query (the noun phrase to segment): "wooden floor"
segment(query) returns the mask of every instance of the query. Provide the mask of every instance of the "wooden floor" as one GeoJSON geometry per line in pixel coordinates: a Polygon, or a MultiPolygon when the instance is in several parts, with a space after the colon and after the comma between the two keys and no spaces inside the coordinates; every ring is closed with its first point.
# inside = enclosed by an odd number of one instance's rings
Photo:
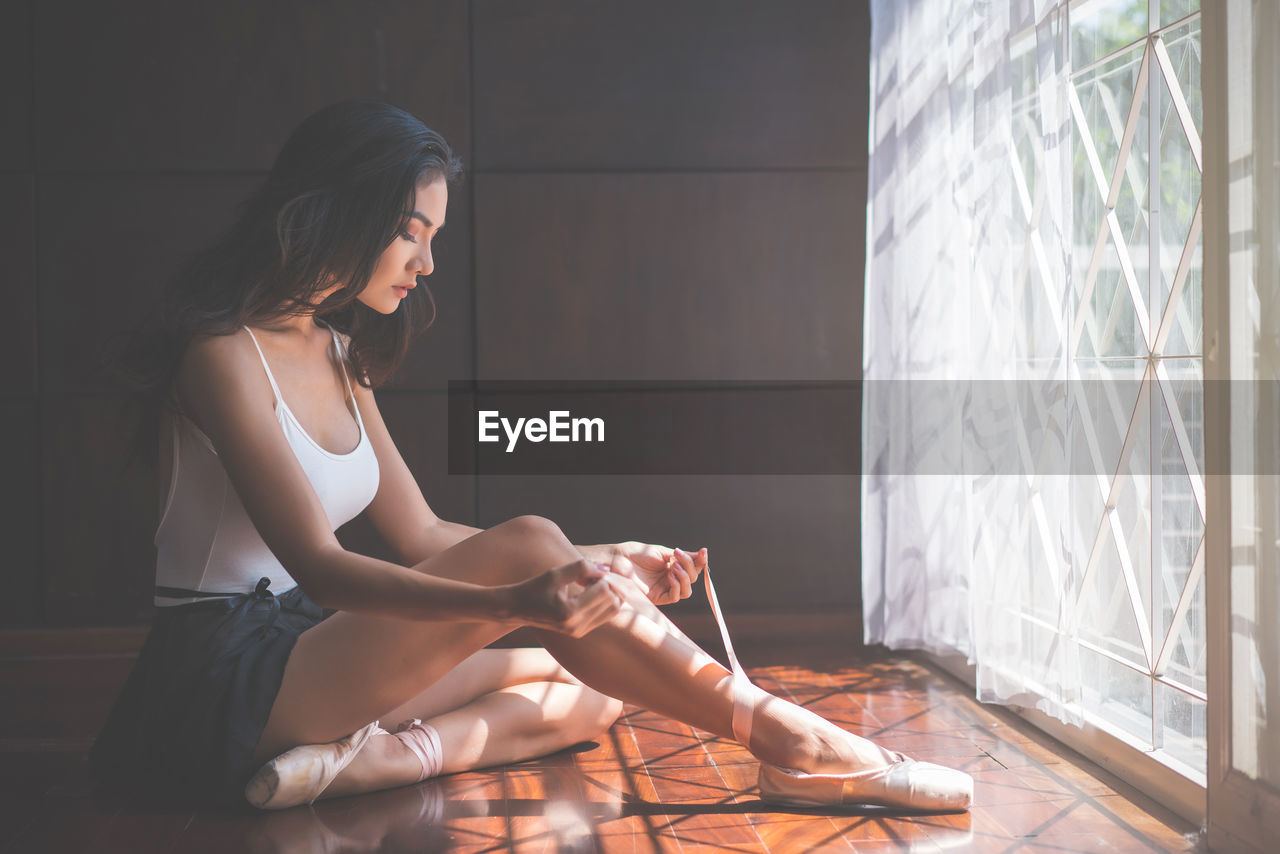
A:
{"type": "Polygon", "coordinates": [[[699,736],[681,724],[632,707],[604,739],[539,760],[280,812],[234,814],[121,805],[88,783],[83,749],[10,750],[0,754],[0,852],[222,852],[623,851],[806,851],[1149,852],[1190,850],[1187,825],[1095,767],[1006,714],[977,704],[961,684],[906,657],[838,656],[790,650],[743,654],[754,681],[892,749],[964,769],[976,777],[976,806],[966,815],[903,815],[868,809],[833,811],[774,808],[760,803],[755,787],[756,766],[749,754],[731,741],[699,736]]]}

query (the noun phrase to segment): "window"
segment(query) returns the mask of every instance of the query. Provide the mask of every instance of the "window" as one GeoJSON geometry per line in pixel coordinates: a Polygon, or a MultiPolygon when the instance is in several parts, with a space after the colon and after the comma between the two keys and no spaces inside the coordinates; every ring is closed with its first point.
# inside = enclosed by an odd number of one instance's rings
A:
{"type": "Polygon", "coordinates": [[[1153,753],[1155,757],[1203,784],[1206,757],[1205,508],[1202,393],[1200,4],[1183,0],[1092,0],[1071,5],[1067,13],[1072,73],[1069,91],[1073,133],[1071,220],[1072,323],[1070,347],[1072,452],[1090,463],[1091,476],[1072,477],[1073,552],[1081,557],[1076,623],[1080,648],[1081,704],[1091,722],[1153,753]]]}

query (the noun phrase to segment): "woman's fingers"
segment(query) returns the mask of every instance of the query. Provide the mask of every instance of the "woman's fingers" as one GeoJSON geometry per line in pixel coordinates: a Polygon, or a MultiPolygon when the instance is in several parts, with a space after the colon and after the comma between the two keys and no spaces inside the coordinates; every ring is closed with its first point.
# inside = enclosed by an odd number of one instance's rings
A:
{"type": "Polygon", "coordinates": [[[680,588],[678,576],[681,571],[674,551],[669,551],[666,555],[664,561],[665,573],[660,586],[650,598],[655,604],[663,605],[679,600],[679,592],[680,588]]]}
{"type": "Polygon", "coordinates": [[[567,633],[581,633],[584,620],[591,622],[592,627],[602,619],[608,619],[616,612],[620,598],[608,582],[612,575],[587,560],[578,560],[549,570],[517,586],[517,616],[522,623],[567,633]]]}
{"type": "Polygon", "coordinates": [[[683,572],[679,577],[681,584],[681,598],[686,598],[691,595],[693,582],[698,578],[699,570],[694,557],[680,549],[675,549],[676,555],[683,572]]]}
{"type": "Polygon", "coordinates": [[[562,583],[576,582],[585,586],[591,585],[600,578],[604,577],[607,573],[607,569],[596,563],[584,559],[580,559],[556,568],[553,572],[557,573],[562,583]]]}
{"type": "Polygon", "coordinates": [[[574,598],[571,614],[566,621],[562,631],[575,637],[580,637],[613,618],[621,609],[623,600],[621,594],[615,589],[608,578],[602,578],[592,584],[574,598]]]}

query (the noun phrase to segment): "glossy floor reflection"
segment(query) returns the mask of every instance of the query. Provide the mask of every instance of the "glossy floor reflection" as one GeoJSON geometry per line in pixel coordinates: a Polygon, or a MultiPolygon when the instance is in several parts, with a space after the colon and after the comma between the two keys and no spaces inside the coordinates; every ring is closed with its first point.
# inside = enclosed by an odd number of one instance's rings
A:
{"type": "Polygon", "coordinates": [[[698,735],[681,724],[632,707],[603,739],[536,761],[433,780],[419,785],[271,813],[192,811],[118,802],[88,785],[82,750],[18,751],[0,755],[5,798],[0,809],[0,850],[18,852],[278,852],[286,854],[354,852],[495,851],[811,851],[1150,852],[1190,850],[1184,835],[1193,829],[1070,751],[974,701],[962,685],[907,658],[791,650],[743,654],[754,681],[890,748],[968,770],[977,780],[975,809],[964,815],[907,815],[874,809],[831,811],[773,808],[758,801],[753,757],[733,742],[698,735]]]}

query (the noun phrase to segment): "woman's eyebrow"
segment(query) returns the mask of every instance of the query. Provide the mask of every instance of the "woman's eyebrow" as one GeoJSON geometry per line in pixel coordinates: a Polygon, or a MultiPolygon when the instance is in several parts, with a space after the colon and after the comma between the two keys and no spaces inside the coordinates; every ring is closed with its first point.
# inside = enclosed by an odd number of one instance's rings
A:
{"type": "MultiPolygon", "coordinates": [[[[426,227],[431,227],[434,225],[427,216],[415,210],[411,215],[411,218],[419,219],[426,227]]],[[[439,227],[439,229],[443,229],[445,224],[442,222],[439,227]]]]}

